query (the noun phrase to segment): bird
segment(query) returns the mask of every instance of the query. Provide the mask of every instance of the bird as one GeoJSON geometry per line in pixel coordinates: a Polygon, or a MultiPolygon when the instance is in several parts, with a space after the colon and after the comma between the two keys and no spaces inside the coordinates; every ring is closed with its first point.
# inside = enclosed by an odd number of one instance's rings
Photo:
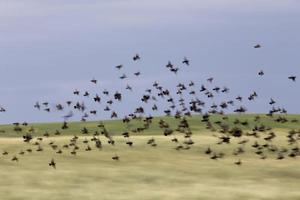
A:
{"type": "Polygon", "coordinates": [[[205,154],[211,154],[212,152],[213,151],[209,148],[211,147],[208,147],[205,152],[205,154]]]}
{"type": "Polygon", "coordinates": [[[115,67],[119,70],[124,66],[122,65],[118,65],[115,67]]]}
{"type": "Polygon", "coordinates": [[[136,54],[135,56],[134,54],[133,60],[136,61],[141,59],[139,55],[140,54],[136,54]]]}
{"type": "Polygon", "coordinates": [[[74,114],[73,111],[69,111],[69,113],[67,115],[63,116],[64,120],[65,121],[72,117],[73,117],[74,114]]]}
{"type": "Polygon", "coordinates": [[[127,78],[126,74],[124,74],[118,78],[122,79],[126,79],[127,78]]]}
{"type": "Polygon", "coordinates": [[[132,91],[132,87],[131,86],[127,84],[126,89],[132,91]]]}
{"type": "Polygon", "coordinates": [[[296,76],[290,76],[287,78],[295,82],[296,80],[296,76]]]}
{"type": "Polygon", "coordinates": [[[40,102],[36,102],[34,106],[34,108],[38,108],[36,109],[40,110],[40,106],[41,107],[39,103],[40,102]]]}
{"type": "Polygon", "coordinates": [[[206,80],[211,83],[212,83],[212,82],[214,78],[212,77],[211,77],[206,80]]]}
{"type": "Polygon", "coordinates": [[[74,96],[75,95],[79,95],[80,92],[78,90],[74,90],[76,91],[73,91],[74,96]]]}
{"type": "Polygon", "coordinates": [[[173,65],[169,60],[166,66],[166,68],[170,68],[171,70],[173,67],[173,65]]]}
{"type": "Polygon", "coordinates": [[[6,112],[6,109],[2,107],[0,107],[0,112],[6,112]]]}
{"type": "Polygon", "coordinates": [[[133,73],[135,74],[133,75],[138,76],[142,73],[138,71],[138,72],[133,73]]]}
{"type": "Polygon", "coordinates": [[[16,156],[12,156],[14,157],[10,160],[18,162],[19,160],[16,156]]]}
{"type": "Polygon", "coordinates": [[[88,91],[86,91],[83,95],[84,97],[88,97],[90,95],[88,91]]]}
{"type": "Polygon", "coordinates": [[[276,103],[271,97],[269,104],[272,105],[276,103]]]}
{"type": "Polygon", "coordinates": [[[56,168],[56,163],[53,158],[52,158],[49,164],[49,166],[54,168],[55,170],[56,168]]]}
{"type": "Polygon", "coordinates": [[[261,48],[261,45],[260,44],[256,44],[254,47],[254,48],[258,49],[256,48],[261,48]]]}
{"type": "Polygon", "coordinates": [[[112,157],[113,160],[118,161],[119,161],[119,157],[120,156],[116,155],[112,157]]]}
{"type": "Polygon", "coordinates": [[[233,163],[236,165],[242,165],[242,161],[239,159],[239,160],[233,163]]]}
{"type": "Polygon", "coordinates": [[[258,73],[259,76],[263,76],[264,74],[263,70],[260,70],[258,73]]]}
{"type": "Polygon", "coordinates": [[[96,79],[92,79],[91,82],[95,84],[97,84],[97,80],[96,79]]]}
{"type": "Polygon", "coordinates": [[[101,100],[100,96],[97,94],[95,94],[97,95],[93,98],[95,102],[100,102],[101,100]]]}
{"type": "Polygon", "coordinates": [[[187,65],[188,67],[189,65],[189,61],[185,56],[182,62],[182,63],[187,65]]]}
{"type": "Polygon", "coordinates": [[[237,99],[235,100],[242,101],[242,97],[240,96],[239,96],[235,98],[237,99]]]}

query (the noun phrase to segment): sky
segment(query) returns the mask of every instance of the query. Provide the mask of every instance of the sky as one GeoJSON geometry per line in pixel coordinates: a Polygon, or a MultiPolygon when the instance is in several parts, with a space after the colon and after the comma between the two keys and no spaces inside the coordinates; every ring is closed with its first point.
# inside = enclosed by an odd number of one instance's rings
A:
{"type": "MultiPolygon", "coordinates": [[[[52,105],[76,98],[71,94],[74,89],[85,90],[100,94],[104,88],[113,91],[124,91],[125,84],[130,84],[134,89],[134,94],[124,92],[125,100],[114,108],[123,116],[139,104],[139,98],[145,89],[150,87],[155,80],[167,87],[172,88],[179,82],[195,81],[199,90],[201,84],[207,84],[206,79],[213,76],[215,80],[213,86],[229,86],[230,92],[226,98],[233,98],[239,94],[245,97],[256,90],[259,96],[255,102],[245,102],[249,112],[268,112],[270,98],[274,98],[278,106],[286,108],[289,113],[300,113],[299,103],[300,97],[299,88],[300,80],[293,82],[286,78],[291,75],[300,76],[300,25],[300,2],[296,0],[153,0],[28,0],[0,0],[0,105],[6,108],[7,113],[0,113],[0,123],[62,121],[63,112],[46,113],[33,108],[35,102],[49,101],[52,105]],[[165,67],[169,60],[181,67],[178,75],[171,74],[165,67]],[[181,61],[186,56],[191,61],[190,66],[182,66],[181,61]],[[133,62],[132,57],[137,53],[143,58],[138,62],[133,62]],[[113,66],[123,64],[125,69],[119,73],[113,66]],[[118,78],[124,72],[130,77],[123,82],[118,78]],[[88,82],[95,77],[100,83],[96,86],[88,82]],[[131,74],[141,70],[142,76],[138,79],[131,74]],[[265,77],[258,77],[257,72],[262,69],[265,73],[265,77]],[[252,48],[257,43],[263,46],[259,49],[252,48]]],[[[95,118],[100,119],[108,116],[100,110],[95,118]]],[[[89,103],[91,107],[99,106],[89,103]]]]}

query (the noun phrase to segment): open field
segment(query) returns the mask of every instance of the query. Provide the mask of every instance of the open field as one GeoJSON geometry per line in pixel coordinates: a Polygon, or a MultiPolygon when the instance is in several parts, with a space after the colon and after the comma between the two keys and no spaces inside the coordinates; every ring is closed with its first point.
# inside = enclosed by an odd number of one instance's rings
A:
{"type": "MultiPolygon", "coordinates": [[[[31,124],[26,127],[21,127],[23,128],[22,132],[14,132],[14,126],[10,125],[0,125],[0,137],[21,137],[23,133],[27,131],[32,127],[34,127],[34,136],[41,136],[47,131],[50,135],[54,135],[54,131],[58,130],[64,135],[80,135],[80,130],[85,127],[89,129],[90,133],[92,133],[97,130],[100,130],[97,126],[100,121],[89,121],[84,123],[80,122],[73,122],[69,124],[69,128],[61,131],[62,123],[41,123],[31,124]]],[[[254,122],[256,114],[228,114],[228,123],[231,127],[236,119],[238,119],[241,121],[248,121],[249,125],[248,126],[244,126],[241,128],[251,130],[255,125],[259,125],[263,124],[268,127],[272,127],[273,129],[285,131],[289,129],[300,129],[300,115],[276,115],[272,118],[266,116],[262,114],[259,115],[261,119],[259,122],[254,122]],[[285,123],[280,123],[273,121],[280,116],[285,116],[289,121],[285,123]],[[290,122],[294,119],[298,120],[298,122],[290,122]]],[[[171,128],[175,128],[178,124],[179,120],[172,117],[155,117],[149,129],[145,130],[141,135],[162,135],[162,132],[158,125],[159,120],[163,119],[165,121],[169,124],[171,128]]],[[[120,120],[104,120],[105,127],[114,135],[119,135],[129,128],[120,120]]],[[[199,116],[188,117],[188,121],[191,127],[191,130],[196,134],[200,134],[204,131],[206,131],[206,123],[200,121],[203,117],[199,116]]],[[[218,115],[211,115],[211,121],[213,122],[221,120],[222,116],[218,115]]],[[[139,126],[142,123],[137,120],[131,122],[131,128],[139,126]]]]}
{"type": "MultiPolygon", "coordinates": [[[[216,132],[205,131],[205,126],[198,122],[201,117],[193,117],[190,121],[193,131],[193,141],[195,142],[189,150],[174,150],[178,144],[170,142],[174,136],[162,136],[161,130],[152,127],[144,133],[131,134],[130,140],[134,143],[131,148],[126,143],[127,139],[119,135],[124,127],[120,121],[111,121],[105,122],[105,127],[115,133],[114,139],[117,143],[113,146],[106,143],[104,136],[100,135],[100,139],[103,143],[102,150],[96,149],[94,144],[90,140],[92,134],[84,135],[80,134],[80,128],[85,126],[92,130],[98,123],[94,122],[70,124],[70,128],[63,132],[60,136],[44,138],[40,143],[44,151],[36,152],[37,146],[33,145],[36,138],[29,144],[23,142],[21,137],[22,133],[15,133],[10,126],[2,126],[0,129],[5,130],[0,140],[0,149],[8,152],[8,155],[0,155],[0,199],[11,200],[19,199],[26,200],[38,200],[43,199],[60,200],[129,199],[181,199],[210,200],[217,199],[232,200],[237,199],[250,200],[254,199],[263,200],[300,200],[300,165],[299,158],[286,157],[282,160],[276,159],[277,153],[268,152],[266,159],[259,159],[251,145],[256,141],[264,143],[263,138],[249,138],[249,142],[243,145],[245,153],[238,155],[232,155],[233,150],[240,146],[239,141],[243,140],[244,136],[240,138],[233,138],[230,144],[217,145],[216,132]],[[60,148],[63,144],[67,144],[72,136],[68,135],[79,135],[77,143],[79,149],[76,156],[70,154],[71,149],[62,149],[62,154],[58,154],[48,144],[53,141],[60,148]],[[213,151],[225,153],[224,159],[212,160],[209,155],[204,153],[208,146],[215,150],[213,151]],[[56,170],[47,165],[53,157],[57,163],[56,170]],[[147,144],[148,140],[154,138],[158,146],[154,147],[147,144]],[[87,144],[82,143],[86,139],[90,141],[91,151],[85,151],[87,144]],[[18,162],[10,161],[14,154],[19,158],[18,162]],[[238,166],[234,164],[238,159],[242,159],[242,165],[238,166]],[[118,155],[121,159],[117,161],[112,160],[113,155],[118,155]],[[29,148],[33,149],[32,153],[25,152],[29,148]],[[19,155],[20,150],[24,150],[25,154],[19,155]]],[[[271,142],[279,148],[288,147],[286,139],[287,127],[296,128],[299,123],[290,123],[284,124],[274,123],[266,118],[264,123],[275,127],[277,137],[271,142]]],[[[35,124],[36,135],[41,135],[45,131],[52,133],[62,124],[35,124]]],[[[183,136],[176,133],[180,145],[185,140],[183,136]]],[[[251,127],[250,118],[255,116],[249,115],[241,118],[248,119],[251,127]]],[[[300,118],[299,116],[287,116],[291,118],[300,118]]],[[[153,125],[158,120],[154,119],[153,125]]],[[[175,122],[170,122],[175,126],[175,122]]]]}

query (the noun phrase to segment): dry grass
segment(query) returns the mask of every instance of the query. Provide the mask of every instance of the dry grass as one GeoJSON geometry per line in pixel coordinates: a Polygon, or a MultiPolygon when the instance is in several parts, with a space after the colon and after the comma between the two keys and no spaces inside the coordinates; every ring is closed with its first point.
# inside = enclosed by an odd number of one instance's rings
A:
{"type": "MultiPolygon", "coordinates": [[[[84,151],[85,145],[81,142],[84,138],[80,138],[80,149],[77,156],[70,155],[70,150],[65,150],[61,156],[57,154],[47,146],[49,141],[54,141],[58,144],[66,143],[69,138],[67,136],[52,138],[43,141],[44,152],[27,153],[23,156],[17,154],[20,149],[24,150],[29,147],[37,148],[30,145],[24,144],[21,139],[13,138],[6,138],[0,139],[1,149],[9,151],[7,156],[1,155],[0,164],[0,199],[7,200],[41,200],[69,200],[85,200],[138,199],[149,200],[166,199],[211,200],[215,199],[232,200],[276,200],[300,200],[300,164],[299,159],[287,158],[283,160],[276,160],[274,155],[269,155],[269,159],[261,160],[253,153],[247,153],[241,156],[235,157],[231,154],[234,144],[215,147],[215,138],[207,134],[194,136],[195,144],[191,150],[174,151],[175,144],[170,142],[170,138],[159,136],[153,136],[157,141],[158,147],[149,147],[146,143],[151,136],[133,136],[134,146],[130,148],[124,144],[124,139],[118,136],[116,137],[117,143],[114,147],[105,144],[102,150],[96,150],[91,143],[93,150],[89,152],[84,151]],[[208,145],[215,149],[226,153],[225,158],[217,161],[209,159],[203,152],[208,145]],[[53,157],[57,163],[57,170],[53,169],[47,165],[53,157]],[[237,166],[232,163],[239,158],[243,160],[243,166],[237,166]],[[18,163],[12,162],[11,157],[16,154],[20,159],[18,163]],[[120,156],[120,161],[114,161],[110,158],[116,154],[120,156]]],[[[279,145],[284,145],[284,136],[275,141],[279,145]]],[[[253,152],[250,147],[246,147],[248,152],[253,152]]]]}

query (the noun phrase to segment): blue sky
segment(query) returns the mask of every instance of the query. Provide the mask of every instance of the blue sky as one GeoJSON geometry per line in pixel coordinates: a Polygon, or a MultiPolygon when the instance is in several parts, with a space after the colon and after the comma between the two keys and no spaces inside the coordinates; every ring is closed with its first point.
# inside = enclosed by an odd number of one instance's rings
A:
{"type": "MultiPolygon", "coordinates": [[[[299,55],[300,45],[300,2],[295,0],[202,0],[188,0],[184,1],[174,0],[121,0],[26,0],[0,0],[0,105],[7,109],[7,113],[0,113],[0,123],[9,123],[17,121],[39,122],[44,121],[60,121],[63,114],[58,112],[50,114],[36,111],[32,105],[37,101],[46,101],[57,103],[73,98],[72,89],[89,90],[99,94],[103,89],[123,91],[126,84],[130,83],[134,88],[135,94],[125,93],[125,101],[115,107],[123,117],[131,105],[137,105],[136,97],[142,94],[144,89],[151,86],[155,80],[170,88],[180,82],[188,82],[193,79],[199,88],[202,82],[206,84],[205,79],[211,76],[215,77],[214,85],[228,86],[231,90],[226,98],[234,97],[239,94],[245,97],[255,90],[260,96],[254,103],[245,102],[250,112],[265,112],[269,110],[268,102],[271,97],[277,100],[279,106],[283,106],[291,113],[299,113],[299,81],[291,82],[286,78],[293,74],[300,76],[300,59],[299,55]],[[185,55],[191,60],[191,66],[181,69],[177,76],[173,75],[164,67],[169,60],[179,65],[185,55]],[[119,64],[124,64],[124,71],[130,78],[124,82],[117,79],[121,74],[113,68],[119,64]],[[136,52],[143,58],[140,62],[134,63],[131,59],[136,52]],[[99,79],[99,84],[96,88],[88,82],[93,78],[99,79]],[[257,72],[262,68],[265,72],[265,76],[259,79],[257,72]],[[138,70],[143,73],[139,79],[131,75],[138,70]],[[262,49],[252,49],[256,43],[262,44],[262,49]]],[[[97,118],[103,118],[108,116],[99,113],[97,118]]]]}

